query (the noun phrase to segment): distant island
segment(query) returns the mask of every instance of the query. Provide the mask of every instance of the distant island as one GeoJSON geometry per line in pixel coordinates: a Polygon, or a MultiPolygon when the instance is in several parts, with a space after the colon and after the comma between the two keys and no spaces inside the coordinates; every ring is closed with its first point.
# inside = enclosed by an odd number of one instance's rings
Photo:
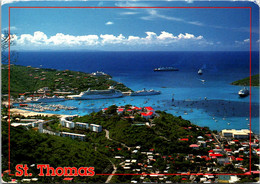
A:
{"type": "MultiPolygon", "coordinates": [[[[10,72],[11,80],[10,84],[11,96],[16,97],[22,93],[31,94],[39,91],[39,89],[48,88],[46,92],[51,95],[56,94],[63,94],[67,93],[72,94],[77,94],[81,92],[90,89],[101,90],[108,89],[110,85],[115,87],[114,88],[123,92],[132,90],[123,84],[119,82],[114,81],[111,76],[105,73],[101,72],[86,73],[77,71],[65,70],[61,70],[41,68],[37,68],[29,66],[11,65],[10,72]]],[[[2,65],[2,94],[8,94],[8,65],[2,65]]]]}
{"type": "MultiPolygon", "coordinates": [[[[232,82],[231,84],[234,85],[245,86],[249,86],[250,81],[250,77],[248,77],[246,78],[232,82]]],[[[252,76],[251,77],[251,86],[259,86],[259,74],[257,74],[252,76]]]]}

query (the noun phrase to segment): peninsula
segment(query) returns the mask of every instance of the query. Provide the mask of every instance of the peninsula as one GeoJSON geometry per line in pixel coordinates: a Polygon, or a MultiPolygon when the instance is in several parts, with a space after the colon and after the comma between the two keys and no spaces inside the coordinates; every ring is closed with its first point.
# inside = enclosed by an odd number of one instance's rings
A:
{"type": "MultiPolygon", "coordinates": [[[[65,70],[61,70],[41,68],[37,68],[29,66],[11,65],[10,68],[10,73],[11,79],[10,84],[11,96],[17,97],[24,93],[28,95],[41,92],[43,93],[47,93],[51,95],[56,94],[62,95],[63,94],[77,94],[81,92],[89,89],[98,90],[102,90],[107,89],[111,86],[118,90],[123,91],[121,92],[132,91],[122,83],[112,80],[111,76],[103,72],[99,72],[87,73],[77,71],[65,70]]],[[[2,65],[2,94],[8,94],[8,65],[2,65]]]]}

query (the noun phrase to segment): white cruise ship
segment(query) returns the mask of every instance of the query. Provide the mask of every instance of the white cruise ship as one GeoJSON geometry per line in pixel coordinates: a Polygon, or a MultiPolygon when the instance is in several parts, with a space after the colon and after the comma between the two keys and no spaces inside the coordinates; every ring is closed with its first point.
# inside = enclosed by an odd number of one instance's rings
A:
{"type": "Polygon", "coordinates": [[[156,91],[152,89],[151,90],[147,90],[144,88],[143,90],[137,91],[131,93],[131,96],[144,96],[153,95],[157,95],[161,94],[161,91],[156,91]]]}
{"type": "Polygon", "coordinates": [[[51,97],[44,96],[33,101],[30,102],[41,103],[55,102],[64,101],[65,99],[63,96],[59,97],[58,97],[55,95],[51,97]]]}
{"type": "Polygon", "coordinates": [[[116,90],[112,87],[108,87],[110,88],[106,90],[92,90],[88,89],[87,91],[82,92],[78,95],[69,95],[67,96],[69,99],[82,100],[86,100],[99,99],[116,98],[124,96],[120,90],[116,90]]]}

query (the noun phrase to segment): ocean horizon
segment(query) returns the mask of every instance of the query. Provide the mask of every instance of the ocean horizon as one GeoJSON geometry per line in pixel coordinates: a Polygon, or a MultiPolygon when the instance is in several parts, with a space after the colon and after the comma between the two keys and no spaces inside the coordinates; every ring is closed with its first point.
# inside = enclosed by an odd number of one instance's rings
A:
{"type": "MultiPolygon", "coordinates": [[[[133,90],[152,89],[162,91],[161,95],[151,96],[133,97],[129,96],[115,99],[89,100],[80,102],[73,100],[55,103],[79,107],[77,111],[59,111],[56,113],[65,114],[75,114],[82,115],[97,111],[113,104],[120,105],[130,104],[140,106],[152,106],[156,110],[163,110],[176,116],[180,116],[200,126],[209,126],[212,130],[233,129],[249,129],[249,113],[250,97],[240,98],[237,93],[243,87],[231,85],[232,82],[249,76],[250,72],[249,52],[240,51],[216,51],[198,51],[185,52],[177,51],[171,52],[167,51],[159,52],[145,52],[141,51],[137,52],[131,51],[132,52],[84,51],[40,51],[27,51],[25,52],[17,52],[18,58],[15,64],[26,66],[57,69],[62,70],[66,69],[90,73],[98,71],[102,71],[112,76],[114,80],[121,82],[133,90]],[[177,67],[180,71],[170,72],[154,72],[153,69],[159,67],[167,67],[169,66],[177,67]],[[197,73],[199,69],[203,69],[203,75],[199,76],[197,73]],[[174,94],[174,103],[170,102],[174,94]],[[205,96],[208,101],[205,103],[205,96]]],[[[259,87],[251,87],[252,93],[251,97],[252,107],[251,125],[253,132],[259,134],[259,87]]],[[[259,73],[258,52],[252,52],[252,75],[259,73]]]]}

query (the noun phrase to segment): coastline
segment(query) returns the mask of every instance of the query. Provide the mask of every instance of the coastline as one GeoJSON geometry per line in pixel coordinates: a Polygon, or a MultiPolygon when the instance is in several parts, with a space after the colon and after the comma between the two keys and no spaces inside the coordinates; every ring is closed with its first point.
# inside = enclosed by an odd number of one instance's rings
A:
{"type": "Polygon", "coordinates": [[[20,109],[16,108],[12,108],[11,107],[10,112],[13,114],[11,115],[18,114],[22,115],[26,117],[31,116],[45,116],[49,117],[53,116],[62,117],[67,116],[69,115],[62,114],[58,114],[46,113],[36,112],[25,110],[20,109]]]}

